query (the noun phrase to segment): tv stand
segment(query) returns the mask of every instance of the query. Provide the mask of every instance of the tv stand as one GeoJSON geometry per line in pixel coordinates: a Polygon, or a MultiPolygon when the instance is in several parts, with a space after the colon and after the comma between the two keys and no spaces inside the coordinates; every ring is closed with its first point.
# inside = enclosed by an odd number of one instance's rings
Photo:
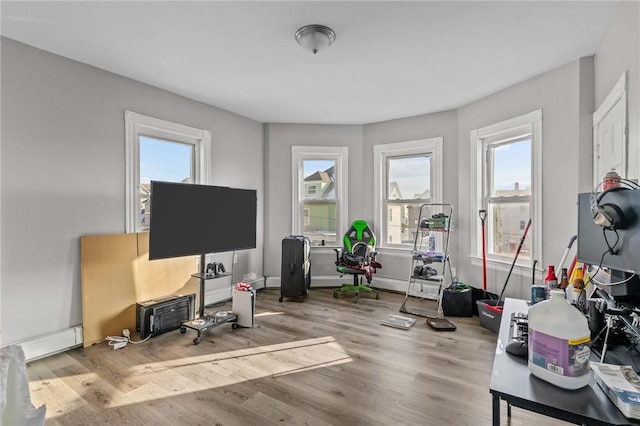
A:
{"type": "Polygon", "coordinates": [[[224,324],[231,323],[234,330],[239,327],[237,320],[237,315],[230,312],[223,316],[213,315],[207,315],[198,319],[193,320],[182,323],[180,330],[182,334],[186,333],[188,328],[197,332],[197,337],[193,339],[194,345],[198,345],[202,340],[201,336],[203,332],[209,329],[217,327],[224,324]]]}
{"type": "Polygon", "coordinates": [[[197,331],[198,335],[193,341],[195,345],[201,343],[201,333],[209,329],[214,328],[227,323],[232,323],[232,329],[238,328],[237,319],[237,314],[230,313],[224,317],[218,317],[217,315],[211,316],[205,314],[205,304],[204,300],[205,292],[205,284],[207,280],[220,278],[228,276],[232,276],[232,272],[227,272],[220,274],[205,274],[206,263],[205,254],[200,254],[200,272],[190,275],[199,279],[199,305],[198,318],[194,320],[184,322],[179,330],[182,334],[186,333],[187,329],[191,329],[197,331]]]}

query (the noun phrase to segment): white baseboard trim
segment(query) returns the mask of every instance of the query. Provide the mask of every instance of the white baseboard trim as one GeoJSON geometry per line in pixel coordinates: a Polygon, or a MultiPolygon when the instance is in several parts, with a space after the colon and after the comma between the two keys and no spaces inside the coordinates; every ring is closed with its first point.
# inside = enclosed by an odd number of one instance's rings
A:
{"type": "MultiPolygon", "coordinates": [[[[28,362],[39,359],[77,347],[82,346],[83,342],[83,330],[81,325],[63,330],[39,336],[16,343],[14,344],[22,346],[25,356],[25,360],[28,362]]],[[[219,303],[224,301],[231,300],[233,290],[231,286],[205,292],[205,304],[210,304],[219,303]]],[[[244,280],[255,289],[260,289],[265,287],[265,278],[257,278],[253,280],[244,280]]]]}
{"type": "MultiPolygon", "coordinates": [[[[339,287],[343,284],[352,282],[351,276],[345,275],[341,277],[339,275],[333,276],[311,276],[311,288],[316,287],[339,287]]],[[[372,283],[372,287],[376,288],[404,293],[406,292],[408,283],[407,281],[381,277],[374,277],[372,283]]],[[[279,276],[273,276],[271,277],[266,277],[266,283],[265,288],[280,288],[281,280],[279,276]]]]}
{"type": "Polygon", "coordinates": [[[401,280],[383,277],[374,277],[371,285],[375,288],[397,292],[406,293],[408,285],[408,280],[401,280]]]}
{"type": "Polygon", "coordinates": [[[27,362],[32,361],[52,355],[82,345],[83,341],[83,337],[82,326],[78,326],[43,335],[14,344],[22,346],[25,356],[27,362]]]}
{"type": "MultiPolygon", "coordinates": [[[[338,276],[311,276],[311,288],[316,287],[339,287],[343,283],[343,279],[338,276]]],[[[270,277],[266,277],[266,281],[265,288],[281,288],[281,276],[272,276],[270,277]]]]}

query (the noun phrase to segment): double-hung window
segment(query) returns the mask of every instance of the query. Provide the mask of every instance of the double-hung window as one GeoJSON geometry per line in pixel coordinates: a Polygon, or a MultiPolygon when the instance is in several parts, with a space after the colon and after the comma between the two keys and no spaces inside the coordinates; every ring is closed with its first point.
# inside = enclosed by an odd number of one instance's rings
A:
{"type": "Polygon", "coordinates": [[[211,132],[139,114],[125,110],[126,145],[126,232],[140,232],[149,230],[150,210],[151,180],[160,181],[209,184],[210,166],[211,132]]]}
{"type": "Polygon", "coordinates": [[[348,148],[342,147],[292,146],[292,179],[293,183],[292,206],[292,234],[297,235],[303,235],[309,238],[312,245],[317,246],[340,246],[343,233],[347,231],[347,178],[346,167],[348,160],[348,148]]]}
{"type": "Polygon", "coordinates": [[[374,189],[375,197],[374,206],[377,226],[378,242],[379,247],[409,247],[413,245],[419,220],[420,206],[426,203],[436,203],[442,201],[442,137],[378,145],[374,146],[374,189]]]}
{"type": "MultiPolygon", "coordinates": [[[[541,218],[541,145],[542,111],[538,110],[531,113],[475,130],[471,132],[472,163],[473,195],[472,223],[482,223],[479,214],[480,210],[486,210],[485,226],[487,262],[495,265],[511,263],[518,249],[528,221],[532,218],[532,227],[523,243],[518,259],[518,264],[527,266],[532,258],[540,258],[541,218]]],[[[482,254],[482,237],[477,229],[482,227],[472,227],[475,241],[475,253],[471,255],[477,259],[482,254]]]]}

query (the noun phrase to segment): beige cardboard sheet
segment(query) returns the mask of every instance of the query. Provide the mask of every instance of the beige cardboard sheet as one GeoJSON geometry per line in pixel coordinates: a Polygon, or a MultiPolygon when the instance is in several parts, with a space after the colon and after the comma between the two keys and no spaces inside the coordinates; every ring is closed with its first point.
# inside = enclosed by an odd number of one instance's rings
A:
{"type": "Polygon", "coordinates": [[[81,268],[83,319],[83,339],[84,347],[104,341],[108,335],[119,336],[126,327],[135,336],[136,319],[135,317],[136,303],[171,294],[183,294],[198,293],[198,280],[190,276],[197,271],[196,256],[155,260],[148,260],[148,233],[94,235],[81,237],[81,268]]]}

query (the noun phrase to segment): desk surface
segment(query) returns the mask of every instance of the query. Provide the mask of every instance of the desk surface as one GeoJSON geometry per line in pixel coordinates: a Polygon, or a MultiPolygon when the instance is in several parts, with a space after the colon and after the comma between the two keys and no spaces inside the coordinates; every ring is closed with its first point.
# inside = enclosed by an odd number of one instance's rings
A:
{"type": "Polygon", "coordinates": [[[597,384],[593,378],[589,384],[583,388],[576,390],[567,390],[557,387],[530,374],[526,358],[513,356],[505,351],[506,345],[510,342],[509,333],[511,314],[521,312],[526,313],[528,309],[527,301],[507,298],[504,305],[503,314],[499,332],[491,379],[490,392],[515,406],[577,424],[602,425],[640,425],[640,423],[626,418],[610,400],[597,384]]]}

